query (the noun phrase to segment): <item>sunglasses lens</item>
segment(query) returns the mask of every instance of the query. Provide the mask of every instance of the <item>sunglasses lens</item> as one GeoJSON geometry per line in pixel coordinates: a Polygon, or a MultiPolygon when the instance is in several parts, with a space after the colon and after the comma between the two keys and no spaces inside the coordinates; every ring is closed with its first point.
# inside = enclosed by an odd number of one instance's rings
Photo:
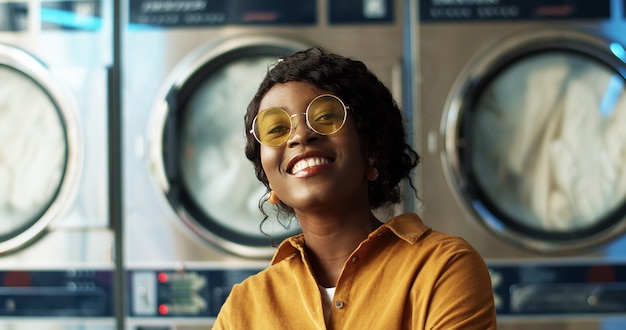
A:
{"type": "Polygon", "coordinates": [[[285,110],[278,108],[270,108],[265,110],[264,110],[258,114],[254,127],[254,134],[261,143],[268,146],[278,146],[284,143],[289,137],[291,129],[291,120],[288,114],[285,110]]]}
{"type": "Polygon", "coordinates": [[[307,119],[311,128],[319,134],[327,135],[335,133],[342,127],[346,119],[346,110],[344,104],[336,97],[325,95],[314,100],[310,105],[307,114],[307,119]]]}

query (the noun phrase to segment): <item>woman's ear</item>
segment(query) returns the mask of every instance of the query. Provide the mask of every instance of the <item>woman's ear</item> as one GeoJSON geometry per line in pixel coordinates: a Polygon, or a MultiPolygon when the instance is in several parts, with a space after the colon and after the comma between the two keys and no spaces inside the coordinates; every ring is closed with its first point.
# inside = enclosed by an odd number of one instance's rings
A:
{"type": "Polygon", "coordinates": [[[371,181],[375,181],[378,177],[379,176],[379,172],[377,168],[376,168],[374,164],[374,160],[372,157],[368,157],[368,159],[366,169],[366,176],[367,180],[371,181]]]}

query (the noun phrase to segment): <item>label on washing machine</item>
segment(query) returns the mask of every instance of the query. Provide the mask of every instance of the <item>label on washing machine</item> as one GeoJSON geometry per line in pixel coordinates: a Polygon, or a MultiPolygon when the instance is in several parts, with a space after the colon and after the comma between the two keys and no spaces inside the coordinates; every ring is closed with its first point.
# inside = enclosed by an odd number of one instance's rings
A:
{"type": "Polygon", "coordinates": [[[235,6],[230,0],[130,0],[130,10],[129,21],[131,29],[215,26],[232,25],[314,25],[317,21],[317,0],[283,1],[279,2],[271,0],[238,0],[235,6]]]}
{"type": "Polygon", "coordinates": [[[431,0],[427,1],[419,1],[419,20],[424,23],[475,21],[488,21],[549,20],[608,19],[611,15],[611,7],[610,0],[587,1],[582,0],[457,0],[431,0]]]}

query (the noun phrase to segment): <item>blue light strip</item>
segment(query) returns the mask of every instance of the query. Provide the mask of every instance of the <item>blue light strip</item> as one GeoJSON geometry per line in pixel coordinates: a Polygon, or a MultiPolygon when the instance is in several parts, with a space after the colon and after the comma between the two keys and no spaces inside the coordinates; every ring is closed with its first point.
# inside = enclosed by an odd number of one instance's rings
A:
{"type": "Polygon", "coordinates": [[[624,89],[624,78],[619,75],[613,75],[610,80],[600,104],[598,109],[600,113],[603,117],[610,117],[613,113],[622,94],[624,89]]]}
{"type": "Polygon", "coordinates": [[[64,10],[45,8],[41,8],[41,18],[43,23],[51,23],[62,27],[75,29],[96,31],[102,29],[102,21],[100,18],[92,16],[80,15],[76,13],[64,10]]]}

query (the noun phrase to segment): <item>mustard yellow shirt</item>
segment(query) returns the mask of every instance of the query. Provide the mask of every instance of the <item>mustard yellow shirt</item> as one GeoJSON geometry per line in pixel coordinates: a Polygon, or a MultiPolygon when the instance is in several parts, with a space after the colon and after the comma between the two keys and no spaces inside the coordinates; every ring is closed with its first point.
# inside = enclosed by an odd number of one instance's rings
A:
{"type": "Polygon", "coordinates": [[[217,318],[214,329],[434,329],[450,330],[455,329],[496,329],[496,317],[490,277],[485,262],[475,250],[462,238],[435,231],[426,226],[416,214],[408,213],[393,218],[373,232],[358,247],[346,262],[338,281],[331,309],[328,327],[325,323],[321,294],[304,251],[304,237],[300,235],[292,237],[281,243],[270,267],[234,286],[217,318]]]}

